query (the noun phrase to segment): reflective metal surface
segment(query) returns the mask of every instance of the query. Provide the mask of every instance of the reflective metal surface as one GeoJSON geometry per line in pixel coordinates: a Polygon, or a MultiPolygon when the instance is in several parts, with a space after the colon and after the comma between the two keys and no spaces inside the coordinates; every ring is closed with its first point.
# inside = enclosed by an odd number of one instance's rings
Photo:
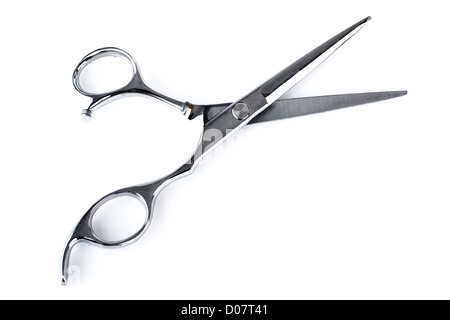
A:
{"type": "MultiPolygon", "coordinates": [[[[267,109],[250,121],[249,124],[283,119],[319,113],[371,103],[399,97],[407,94],[407,91],[385,91],[381,92],[376,92],[332,95],[298,98],[284,99],[280,99],[276,101],[267,109]]],[[[221,104],[204,106],[204,122],[206,123],[228,107],[232,103],[225,103],[221,104]]]]}
{"type": "Polygon", "coordinates": [[[261,94],[267,99],[269,103],[272,103],[279,98],[299,81],[312,71],[324,61],[336,50],[343,44],[364,27],[371,18],[370,16],[356,23],[327,41],[298,60],[286,68],[264,84],[261,88],[261,94]]]}
{"type": "Polygon", "coordinates": [[[407,94],[407,91],[389,91],[387,92],[377,92],[367,93],[347,94],[323,96],[277,100],[271,107],[267,109],[254,119],[250,123],[256,123],[276,120],[324,112],[375,102],[399,97],[407,94]]]}
{"type": "Polygon", "coordinates": [[[185,164],[173,173],[161,179],[147,184],[121,189],[111,193],[105,196],[92,205],[79,222],[73,231],[64,250],[62,259],[61,282],[64,286],[67,283],[70,254],[74,246],[81,242],[87,242],[97,246],[110,247],[118,247],[127,245],[132,243],[142,236],[150,224],[153,211],[154,202],[159,192],[168,184],[177,178],[181,177],[189,172],[193,164],[185,164]],[[95,234],[92,224],[93,217],[99,208],[107,202],[111,200],[125,195],[134,197],[141,201],[146,210],[146,215],[144,223],[140,229],[132,235],[124,239],[116,241],[105,241],[95,234]]]}
{"type": "Polygon", "coordinates": [[[85,242],[104,247],[120,247],[134,242],[148,229],[153,215],[155,200],[163,188],[171,182],[190,173],[207,153],[246,124],[284,118],[336,109],[358,104],[376,101],[402,95],[406,92],[378,93],[370,93],[355,95],[344,95],[283,100],[276,101],[287,91],[328,57],[340,46],[364,26],[370,16],[355,24],[324,43],[234,103],[209,106],[201,106],[179,101],[158,93],[145,84],[139,72],[138,66],[132,57],[124,51],[116,48],[104,48],[94,51],[83,58],[75,70],[73,77],[74,86],[81,93],[93,99],[91,105],[83,111],[83,116],[89,118],[93,112],[113,99],[132,94],[140,94],[165,102],[182,113],[189,119],[204,114],[204,125],[202,137],[196,150],[189,161],[169,175],[156,181],[115,191],[101,198],[88,209],[75,228],[70,237],[64,250],[62,262],[61,277],[62,285],[67,283],[70,254],[76,243],[85,242]],[[105,241],[96,235],[92,226],[92,219],[99,208],[110,200],[125,195],[131,196],[140,200],[146,209],[146,218],[144,224],[137,232],[125,239],[114,241],[105,241]],[[80,87],[79,75],[88,64],[99,58],[110,55],[123,57],[129,61],[133,68],[133,76],[130,82],[121,89],[103,94],[93,94],[85,91],[80,87]],[[215,133],[211,143],[211,132],[215,133]]]}
{"type": "Polygon", "coordinates": [[[250,110],[248,106],[246,104],[242,103],[236,103],[232,109],[232,113],[234,117],[238,120],[245,120],[250,114],[250,110]]]}
{"type": "Polygon", "coordinates": [[[118,48],[110,47],[106,47],[94,51],[85,56],[79,63],[75,69],[72,77],[74,86],[78,92],[93,99],[92,102],[88,108],[82,111],[82,116],[86,121],[91,117],[92,112],[112,101],[119,98],[132,95],[141,95],[156,99],[161,101],[181,112],[188,118],[192,110],[189,102],[182,102],[164,95],[150,88],[144,81],[142,77],[137,63],[128,53],[118,48]],[[132,68],[132,76],[130,82],[120,89],[100,94],[91,93],[83,89],[80,82],[80,76],[84,68],[93,62],[104,57],[119,57],[127,60],[130,64],[132,68]]]}

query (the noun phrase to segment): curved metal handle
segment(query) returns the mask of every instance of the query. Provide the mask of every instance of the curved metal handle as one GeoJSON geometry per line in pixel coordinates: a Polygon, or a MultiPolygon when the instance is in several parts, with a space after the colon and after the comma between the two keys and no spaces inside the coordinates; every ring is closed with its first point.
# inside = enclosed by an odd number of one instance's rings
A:
{"type": "Polygon", "coordinates": [[[111,193],[105,196],[92,205],[79,222],[72,233],[65,247],[62,259],[61,280],[62,286],[67,284],[70,255],[72,250],[75,245],[81,242],[85,242],[102,247],[121,247],[132,243],[139,239],[148,228],[151,222],[155,200],[160,191],[171,182],[189,173],[194,165],[189,163],[182,166],[177,170],[171,174],[161,179],[147,184],[121,189],[111,193]],[[124,239],[116,241],[107,241],[102,239],[96,235],[92,225],[92,220],[98,209],[111,200],[123,196],[131,196],[141,201],[146,210],[146,215],[144,223],[140,229],[132,235],[124,239]]]}
{"type": "Polygon", "coordinates": [[[140,76],[137,63],[127,52],[118,48],[110,47],[104,47],[106,48],[101,48],[94,51],[85,56],[79,63],[75,69],[73,73],[73,84],[77,91],[84,95],[95,99],[106,94],[97,94],[89,92],[83,89],[80,83],[80,76],[82,72],[88,65],[97,60],[101,58],[108,57],[118,57],[127,60],[132,68],[132,78],[128,84],[123,87],[127,87],[131,83],[133,78],[140,76]]]}
{"type": "Polygon", "coordinates": [[[193,107],[189,102],[182,102],[170,97],[164,95],[150,88],[144,81],[142,77],[137,63],[130,54],[121,49],[113,47],[106,47],[95,50],[84,57],[78,64],[73,73],[72,79],[75,89],[82,94],[93,99],[92,102],[88,108],[82,111],[82,115],[85,120],[89,120],[93,111],[118,98],[121,98],[128,95],[142,95],[156,99],[169,105],[182,113],[189,118],[193,107]],[[91,63],[101,58],[108,57],[119,57],[128,61],[132,68],[132,77],[128,84],[119,89],[100,94],[96,93],[91,93],[83,89],[80,82],[80,76],[83,70],[91,63]]]}

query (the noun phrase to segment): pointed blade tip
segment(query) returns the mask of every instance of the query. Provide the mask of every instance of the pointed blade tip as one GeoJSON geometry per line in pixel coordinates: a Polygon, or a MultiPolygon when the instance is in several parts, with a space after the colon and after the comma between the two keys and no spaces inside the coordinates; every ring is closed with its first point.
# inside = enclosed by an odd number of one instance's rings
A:
{"type": "Polygon", "coordinates": [[[398,91],[393,91],[395,97],[399,97],[402,96],[407,95],[408,91],[406,90],[402,90],[398,91]]]}
{"type": "Polygon", "coordinates": [[[358,23],[361,24],[365,24],[373,18],[371,16],[367,16],[367,17],[363,19],[358,23]]]}

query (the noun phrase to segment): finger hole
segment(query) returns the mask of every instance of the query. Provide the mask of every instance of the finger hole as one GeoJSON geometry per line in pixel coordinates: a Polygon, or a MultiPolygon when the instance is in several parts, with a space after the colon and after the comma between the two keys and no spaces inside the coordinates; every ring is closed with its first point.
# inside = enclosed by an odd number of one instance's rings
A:
{"type": "Polygon", "coordinates": [[[134,70],[132,65],[128,59],[120,55],[104,55],[106,56],[101,56],[91,61],[76,73],[79,88],[87,94],[99,94],[111,92],[126,86],[132,79],[134,70]]]}
{"type": "Polygon", "coordinates": [[[121,195],[121,196],[111,199],[98,208],[92,218],[92,232],[100,239],[107,242],[119,242],[131,237],[139,232],[145,224],[147,216],[147,209],[140,199],[130,195],[121,195]]]}

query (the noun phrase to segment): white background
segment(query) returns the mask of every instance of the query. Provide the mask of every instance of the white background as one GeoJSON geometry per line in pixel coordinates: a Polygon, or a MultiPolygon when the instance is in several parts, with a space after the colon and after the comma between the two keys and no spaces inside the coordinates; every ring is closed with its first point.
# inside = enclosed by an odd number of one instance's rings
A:
{"type": "Polygon", "coordinates": [[[448,76],[448,7],[444,1],[324,1],[305,2],[295,1],[78,1],[72,3],[56,1],[5,2],[1,6],[1,105],[0,298],[49,298],[244,299],[385,299],[450,298],[450,200],[448,76]],[[93,202],[113,190],[159,178],[186,161],[198,140],[202,123],[187,121],[173,111],[150,100],[134,98],[116,102],[95,113],[89,123],[80,122],[79,114],[91,101],[74,90],[70,79],[77,62],[88,52],[108,45],[122,48],[135,57],[147,82],[160,92],[195,103],[232,102],[327,39],[370,14],[374,20],[289,93],[288,97],[385,90],[409,90],[407,97],[313,116],[248,126],[206,157],[193,174],[165,188],[158,199],[152,225],[140,241],[123,249],[109,250],[80,244],[71,255],[75,273],[72,285],[61,287],[59,276],[61,253],[72,228],[93,202]]]}

